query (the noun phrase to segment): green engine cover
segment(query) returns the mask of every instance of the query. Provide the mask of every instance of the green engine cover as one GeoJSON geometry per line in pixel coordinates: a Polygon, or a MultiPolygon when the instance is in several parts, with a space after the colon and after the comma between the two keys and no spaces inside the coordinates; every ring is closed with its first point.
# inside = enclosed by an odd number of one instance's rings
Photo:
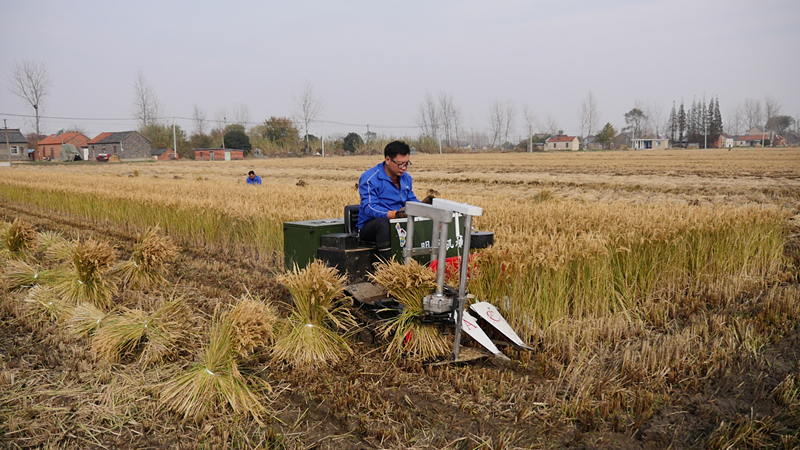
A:
{"type": "Polygon", "coordinates": [[[284,246],[285,270],[292,270],[295,264],[301,269],[305,267],[316,258],[317,250],[320,246],[321,242],[321,236],[332,233],[344,233],[344,218],[335,218],[331,219],[327,219],[291,222],[285,222],[283,226],[284,236],[284,246]]]}

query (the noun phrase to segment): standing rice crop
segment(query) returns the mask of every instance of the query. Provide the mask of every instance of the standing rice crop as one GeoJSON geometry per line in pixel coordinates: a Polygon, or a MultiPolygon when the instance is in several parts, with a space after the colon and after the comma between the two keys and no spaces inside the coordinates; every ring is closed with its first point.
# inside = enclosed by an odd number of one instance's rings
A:
{"type": "Polygon", "coordinates": [[[391,261],[386,264],[379,264],[370,278],[385,288],[391,296],[395,297],[404,307],[400,314],[388,320],[381,330],[382,336],[391,338],[386,350],[386,356],[404,353],[414,358],[425,360],[442,357],[451,351],[449,343],[436,326],[422,324],[418,319],[424,312],[422,301],[425,296],[433,293],[436,287],[436,276],[430,269],[419,264],[414,259],[408,264],[391,261]]]}
{"type": "Polygon", "coordinates": [[[72,303],[86,302],[91,303],[100,308],[109,308],[112,304],[112,298],[118,288],[107,276],[115,260],[114,251],[109,244],[90,239],[83,242],[75,241],[72,251],[70,265],[67,269],[60,271],[55,286],[57,292],[66,300],[72,303]]]}
{"type": "Polygon", "coordinates": [[[236,413],[250,415],[261,424],[260,418],[263,412],[263,407],[257,395],[251,391],[244,376],[239,372],[234,347],[232,315],[216,314],[210,328],[208,344],[203,348],[200,362],[191,366],[188,371],[179,374],[161,386],[160,399],[169,408],[183,415],[184,419],[191,418],[196,421],[200,421],[210,413],[227,405],[236,413]]]}
{"type": "Polygon", "coordinates": [[[164,235],[160,227],[156,226],[147,229],[140,237],[134,248],[133,254],[130,260],[120,263],[114,271],[124,285],[133,288],[143,288],[166,284],[167,281],[163,275],[165,263],[173,261],[177,253],[177,249],[170,238],[164,235]]]}
{"type": "Polygon", "coordinates": [[[347,309],[348,304],[342,301],[345,279],[336,269],[326,266],[323,262],[316,260],[301,270],[297,269],[279,279],[290,291],[293,301],[292,312],[281,328],[281,333],[273,348],[273,356],[280,360],[292,363],[296,369],[305,369],[335,363],[353,352],[345,337],[338,334],[337,330],[349,331],[355,324],[355,320],[347,309]]]}

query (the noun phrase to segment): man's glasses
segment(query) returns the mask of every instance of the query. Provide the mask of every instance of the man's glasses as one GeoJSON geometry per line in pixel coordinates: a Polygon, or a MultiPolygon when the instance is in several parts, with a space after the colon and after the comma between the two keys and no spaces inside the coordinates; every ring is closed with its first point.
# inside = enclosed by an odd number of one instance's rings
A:
{"type": "Polygon", "coordinates": [[[402,163],[398,163],[394,160],[390,158],[390,162],[391,160],[398,168],[403,169],[407,169],[407,167],[413,164],[409,161],[401,164],[402,163]]]}

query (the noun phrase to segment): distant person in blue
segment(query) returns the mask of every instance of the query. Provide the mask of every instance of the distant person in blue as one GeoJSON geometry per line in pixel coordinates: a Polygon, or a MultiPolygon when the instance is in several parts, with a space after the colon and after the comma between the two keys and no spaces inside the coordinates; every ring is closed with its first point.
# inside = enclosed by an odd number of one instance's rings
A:
{"type": "Polygon", "coordinates": [[[250,170],[248,174],[248,178],[246,180],[247,184],[250,185],[261,185],[261,178],[257,175],[255,175],[254,171],[250,170]]]}
{"type": "Polygon", "coordinates": [[[405,211],[405,202],[410,201],[419,201],[412,190],[412,177],[406,172],[410,164],[410,148],[404,141],[393,141],[386,146],[384,150],[385,160],[362,174],[359,180],[359,193],[361,198],[357,226],[360,241],[375,242],[381,259],[387,260],[391,259],[390,219],[407,217],[405,211]]]}

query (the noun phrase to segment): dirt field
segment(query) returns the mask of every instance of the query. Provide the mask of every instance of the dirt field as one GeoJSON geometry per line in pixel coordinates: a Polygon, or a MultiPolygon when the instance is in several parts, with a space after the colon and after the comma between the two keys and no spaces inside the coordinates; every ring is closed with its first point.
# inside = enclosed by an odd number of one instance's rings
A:
{"type": "MultiPolygon", "coordinates": [[[[0,306],[0,446],[11,448],[290,448],[319,449],[436,448],[463,449],[572,448],[577,449],[800,448],[800,327],[800,149],[732,150],[542,154],[416,155],[411,170],[418,195],[434,188],[442,197],[483,206],[487,217],[493,214],[492,198],[528,200],[546,193],[556,199],[587,203],[686,204],[709,208],[725,205],[756,205],[779,208],[787,213],[786,265],[778,275],[726,298],[689,296],[669,305],[654,305],[633,315],[663,312],[663,324],[642,329],[629,318],[611,317],[560,324],[579,346],[571,348],[548,335],[533,344],[537,351],[526,353],[507,348],[511,363],[483,359],[470,364],[433,367],[399,358],[386,360],[367,330],[353,339],[355,355],[336,367],[315,373],[299,373],[259,352],[240,369],[261,385],[255,386],[269,413],[263,424],[221,409],[200,422],[186,421],[159,403],[159,385],[193,361],[193,348],[169,364],[144,366],[128,358],[114,364],[95,358],[85,339],[75,338],[61,323],[20,317],[17,307],[24,294],[2,290],[0,306]],[[650,348],[668,348],[676,370],[635,375],[626,372],[630,359],[650,348]]],[[[222,162],[37,164],[0,168],[0,184],[24,190],[33,186],[77,194],[101,192],[109,202],[128,198],[149,187],[160,195],[176,191],[175,203],[187,202],[233,214],[259,206],[242,183],[251,168],[265,181],[258,196],[315,189],[315,195],[330,195],[316,212],[307,197],[299,197],[277,215],[282,221],[333,217],[345,204],[358,202],[353,186],[360,172],[380,161],[379,157],[333,157],[222,162]],[[206,188],[231,195],[225,205],[203,205],[190,194],[206,188]]],[[[176,294],[187,297],[201,328],[219,304],[224,305],[246,293],[256,293],[279,305],[292,301],[274,276],[283,269],[279,256],[257,257],[257,249],[233,250],[182,244],[177,260],[169,266],[167,289],[120,292],[118,303],[140,305],[176,294]]],[[[110,240],[121,259],[132,252],[138,230],[131,226],[111,227],[76,214],[54,210],[0,196],[0,219],[10,222],[20,217],[40,231],[59,231],[66,236],[110,240]]]]}

